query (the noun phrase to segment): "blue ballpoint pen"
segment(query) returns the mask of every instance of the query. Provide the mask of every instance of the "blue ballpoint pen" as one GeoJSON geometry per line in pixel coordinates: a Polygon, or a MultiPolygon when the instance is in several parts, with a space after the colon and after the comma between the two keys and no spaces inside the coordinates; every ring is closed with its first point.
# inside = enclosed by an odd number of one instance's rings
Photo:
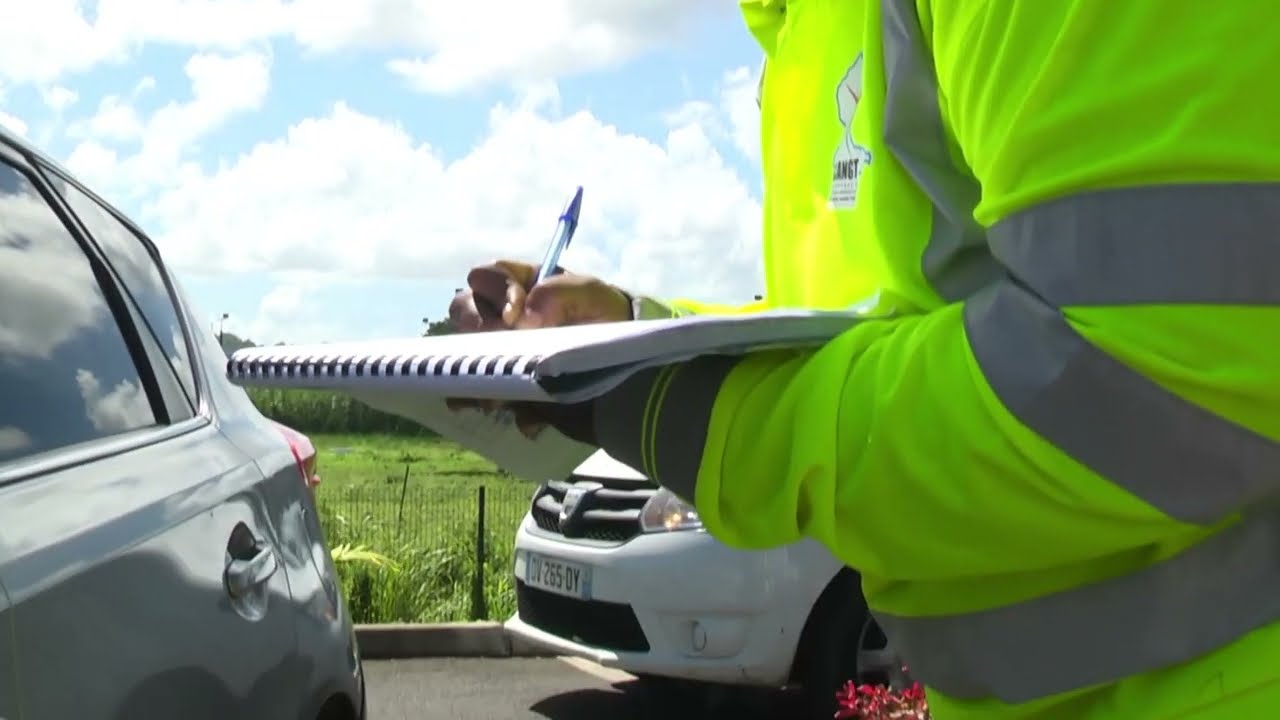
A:
{"type": "Polygon", "coordinates": [[[581,206],[583,188],[579,186],[560,218],[558,228],[539,268],[536,279],[534,284],[540,283],[555,274],[559,264],[560,257],[571,241],[577,227],[581,206]]]}

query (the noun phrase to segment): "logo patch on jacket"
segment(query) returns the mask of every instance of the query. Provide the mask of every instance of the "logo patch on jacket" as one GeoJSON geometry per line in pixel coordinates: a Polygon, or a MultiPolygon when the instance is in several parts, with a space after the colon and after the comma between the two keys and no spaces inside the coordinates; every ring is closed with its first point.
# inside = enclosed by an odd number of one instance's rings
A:
{"type": "Polygon", "coordinates": [[[832,164],[832,181],[828,204],[834,209],[849,209],[855,206],[859,179],[866,166],[871,164],[871,155],[868,149],[854,141],[852,129],[855,113],[862,94],[863,83],[862,79],[863,57],[860,52],[836,88],[836,105],[839,121],[842,127],[841,139],[836,148],[832,164]]]}

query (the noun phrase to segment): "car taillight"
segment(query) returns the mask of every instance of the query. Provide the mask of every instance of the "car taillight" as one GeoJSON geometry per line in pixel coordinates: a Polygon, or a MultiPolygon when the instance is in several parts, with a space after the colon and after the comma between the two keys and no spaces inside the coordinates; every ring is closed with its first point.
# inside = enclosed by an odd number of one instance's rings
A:
{"type": "Polygon", "coordinates": [[[317,472],[318,459],[315,447],[307,436],[286,426],[276,423],[282,434],[285,438],[295,458],[300,474],[308,488],[315,488],[320,482],[320,478],[317,472]]]}

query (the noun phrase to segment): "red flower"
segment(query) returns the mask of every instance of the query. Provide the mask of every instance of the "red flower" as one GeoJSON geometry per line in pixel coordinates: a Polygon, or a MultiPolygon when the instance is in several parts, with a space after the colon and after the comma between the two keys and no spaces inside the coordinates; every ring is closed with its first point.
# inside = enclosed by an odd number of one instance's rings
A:
{"type": "Polygon", "coordinates": [[[929,720],[930,716],[924,689],[919,683],[914,683],[909,687],[899,691],[880,685],[858,685],[850,680],[836,693],[837,709],[833,716],[837,720],[929,720]]]}

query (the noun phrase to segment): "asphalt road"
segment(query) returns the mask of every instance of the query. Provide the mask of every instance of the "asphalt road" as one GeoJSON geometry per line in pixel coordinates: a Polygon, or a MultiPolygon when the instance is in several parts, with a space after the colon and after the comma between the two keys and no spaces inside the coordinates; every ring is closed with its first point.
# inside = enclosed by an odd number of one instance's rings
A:
{"type": "Polygon", "coordinates": [[[748,720],[796,717],[790,698],[781,694],[738,691],[709,694],[667,689],[661,690],[644,685],[625,673],[609,670],[582,661],[551,658],[475,659],[452,658],[364,662],[369,692],[369,720],[643,720],[684,718],[748,720]]]}

